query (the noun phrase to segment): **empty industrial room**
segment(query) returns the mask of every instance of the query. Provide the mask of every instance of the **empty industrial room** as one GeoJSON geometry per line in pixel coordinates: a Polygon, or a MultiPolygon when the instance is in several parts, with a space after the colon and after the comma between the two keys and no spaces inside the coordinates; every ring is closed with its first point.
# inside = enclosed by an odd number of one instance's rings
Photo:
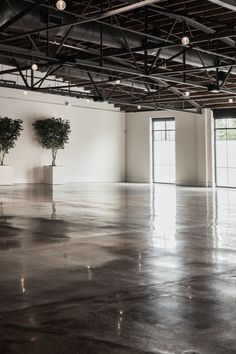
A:
{"type": "Polygon", "coordinates": [[[0,320],[0,354],[236,354],[236,0],[0,0],[0,320]]]}

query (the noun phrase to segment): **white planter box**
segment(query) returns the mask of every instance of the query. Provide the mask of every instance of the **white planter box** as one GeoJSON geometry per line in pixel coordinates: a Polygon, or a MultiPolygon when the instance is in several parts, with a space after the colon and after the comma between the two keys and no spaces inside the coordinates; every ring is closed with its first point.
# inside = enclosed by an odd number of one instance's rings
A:
{"type": "Polygon", "coordinates": [[[12,185],[13,183],[13,166],[9,166],[5,165],[1,166],[0,164],[0,185],[12,185]]]}
{"type": "Polygon", "coordinates": [[[50,185],[59,184],[63,184],[64,182],[64,171],[62,166],[44,166],[44,184],[52,184],[50,185]]]}

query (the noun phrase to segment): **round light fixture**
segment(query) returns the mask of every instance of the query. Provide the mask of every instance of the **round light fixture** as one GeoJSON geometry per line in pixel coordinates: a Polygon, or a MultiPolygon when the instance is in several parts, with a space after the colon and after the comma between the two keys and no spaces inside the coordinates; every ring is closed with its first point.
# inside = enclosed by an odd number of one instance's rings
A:
{"type": "Polygon", "coordinates": [[[190,41],[189,37],[185,36],[181,39],[181,41],[183,45],[187,45],[191,42],[190,41]]]}
{"type": "Polygon", "coordinates": [[[116,81],[115,79],[115,84],[117,84],[117,85],[121,83],[121,82],[118,78],[116,81]]]}
{"type": "Polygon", "coordinates": [[[142,105],[139,105],[137,107],[139,111],[142,107],[140,106],[142,105]]]}
{"type": "Polygon", "coordinates": [[[187,97],[191,96],[190,95],[190,92],[188,91],[187,91],[183,94],[187,97]]]}
{"type": "Polygon", "coordinates": [[[38,69],[38,65],[35,63],[33,63],[31,67],[33,71],[37,71],[38,69]]]}
{"type": "Polygon", "coordinates": [[[63,0],[59,0],[56,2],[56,6],[59,11],[62,11],[66,9],[66,2],[63,0]]]}
{"type": "Polygon", "coordinates": [[[234,102],[232,98],[229,98],[228,102],[231,104],[234,102]]]}

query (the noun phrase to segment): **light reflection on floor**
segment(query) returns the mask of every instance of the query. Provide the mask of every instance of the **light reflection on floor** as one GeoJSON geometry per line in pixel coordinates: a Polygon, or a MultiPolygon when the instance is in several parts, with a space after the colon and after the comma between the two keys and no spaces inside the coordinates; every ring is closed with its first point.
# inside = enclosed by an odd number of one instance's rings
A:
{"type": "Polygon", "coordinates": [[[0,296],[1,332],[0,353],[32,353],[101,354],[112,353],[127,354],[167,353],[178,354],[190,350],[204,354],[236,354],[236,190],[189,188],[161,185],[111,184],[72,184],[63,186],[56,186],[53,191],[47,186],[16,186],[0,188],[0,296]]]}

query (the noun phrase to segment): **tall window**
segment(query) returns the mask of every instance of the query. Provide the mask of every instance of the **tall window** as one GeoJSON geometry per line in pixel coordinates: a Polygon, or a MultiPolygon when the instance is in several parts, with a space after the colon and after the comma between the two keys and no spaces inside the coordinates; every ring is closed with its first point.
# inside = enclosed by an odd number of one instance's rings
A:
{"type": "Polygon", "coordinates": [[[160,183],[175,183],[175,121],[173,117],[169,119],[153,119],[152,122],[153,149],[153,182],[160,183]]]}
{"type": "Polygon", "coordinates": [[[215,141],[216,163],[216,185],[223,187],[236,187],[236,118],[227,118],[223,119],[215,119],[215,141]]]}

